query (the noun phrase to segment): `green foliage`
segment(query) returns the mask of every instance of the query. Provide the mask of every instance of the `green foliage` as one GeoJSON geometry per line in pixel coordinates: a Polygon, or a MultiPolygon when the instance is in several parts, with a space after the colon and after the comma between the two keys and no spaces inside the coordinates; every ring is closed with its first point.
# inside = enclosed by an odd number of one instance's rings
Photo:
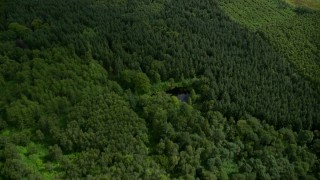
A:
{"type": "Polygon", "coordinates": [[[43,145],[37,144],[32,142],[25,146],[16,146],[12,144],[6,144],[2,151],[1,158],[5,158],[5,162],[1,171],[1,176],[7,178],[13,179],[30,178],[54,178],[54,173],[49,171],[45,166],[45,162],[48,151],[43,145]]]}
{"type": "Polygon", "coordinates": [[[0,35],[0,179],[207,179],[304,179],[319,178],[319,146],[320,104],[319,93],[310,82],[287,63],[287,59],[297,66],[305,67],[305,73],[313,82],[317,82],[318,29],[315,25],[317,21],[317,12],[294,9],[281,1],[220,1],[218,6],[217,2],[186,0],[182,1],[146,0],[139,1],[53,0],[42,1],[34,0],[13,0],[0,3],[1,20],[0,35]],[[190,96],[188,103],[180,101],[177,96],[165,93],[175,88],[183,88],[190,96]],[[245,24],[249,29],[240,26],[245,24]]]}
{"type": "Polygon", "coordinates": [[[21,38],[26,36],[27,34],[31,33],[31,30],[25,26],[15,22],[13,22],[8,25],[8,30],[14,31],[17,35],[17,36],[21,38]]]}
{"type": "Polygon", "coordinates": [[[36,30],[36,29],[40,29],[42,24],[43,24],[42,20],[37,18],[38,19],[34,19],[31,24],[33,29],[36,30]]]}
{"type": "MultiPolygon", "coordinates": [[[[300,73],[306,76],[314,82],[319,90],[320,82],[320,76],[319,72],[320,67],[318,63],[319,53],[319,46],[320,38],[319,33],[320,13],[317,11],[304,12],[300,13],[298,8],[294,8],[284,4],[281,0],[274,1],[270,0],[266,1],[260,0],[248,1],[244,0],[238,1],[231,1],[227,0],[221,2],[220,5],[230,16],[234,20],[249,28],[263,36],[275,49],[291,62],[300,73]]],[[[295,2],[303,4],[308,1],[293,1],[295,2]]]]}
{"type": "Polygon", "coordinates": [[[297,6],[299,7],[308,9],[309,8],[315,10],[320,10],[320,1],[318,0],[303,0],[299,1],[295,0],[284,0],[287,2],[292,5],[297,6]]]}
{"type": "Polygon", "coordinates": [[[22,99],[11,103],[7,109],[6,116],[7,114],[7,122],[11,125],[16,127],[20,129],[30,128],[34,125],[37,118],[37,113],[40,109],[39,104],[35,102],[29,101],[26,97],[22,97],[22,99]]]}
{"type": "Polygon", "coordinates": [[[130,87],[132,85],[136,92],[140,94],[147,93],[150,91],[151,86],[150,81],[148,77],[145,73],[133,71],[131,70],[126,70],[121,73],[121,79],[130,87]]]}

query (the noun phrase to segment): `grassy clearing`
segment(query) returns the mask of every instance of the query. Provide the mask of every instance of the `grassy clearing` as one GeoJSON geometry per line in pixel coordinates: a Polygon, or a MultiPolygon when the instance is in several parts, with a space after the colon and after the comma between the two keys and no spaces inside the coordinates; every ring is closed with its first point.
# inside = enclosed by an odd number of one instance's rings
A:
{"type": "Polygon", "coordinates": [[[227,1],[220,3],[220,7],[230,16],[230,18],[237,22],[250,28],[256,30],[264,26],[270,25],[270,23],[277,22],[284,22],[294,17],[295,13],[287,8],[280,8],[286,6],[273,0],[249,0],[227,1]]]}
{"type": "Polygon", "coordinates": [[[168,81],[155,84],[152,86],[151,93],[155,93],[160,92],[167,91],[171,89],[176,88],[182,87],[187,88],[191,86],[194,83],[200,80],[201,79],[195,78],[191,79],[186,79],[180,82],[168,81]]]}
{"type": "Polygon", "coordinates": [[[298,6],[308,8],[315,10],[320,10],[320,0],[286,0],[286,2],[294,6],[298,6]]]}
{"type": "MultiPolygon", "coordinates": [[[[220,7],[230,16],[230,18],[253,31],[260,33],[282,56],[286,58],[295,66],[298,71],[313,82],[320,88],[320,64],[319,60],[320,56],[320,11],[305,11],[297,10],[296,7],[288,5],[288,4],[281,0],[244,0],[230,1],[226,0],[220,3],[220,7]]],[[[313,2],[316,4],[320,2],[317,0],[313,2]]]]}

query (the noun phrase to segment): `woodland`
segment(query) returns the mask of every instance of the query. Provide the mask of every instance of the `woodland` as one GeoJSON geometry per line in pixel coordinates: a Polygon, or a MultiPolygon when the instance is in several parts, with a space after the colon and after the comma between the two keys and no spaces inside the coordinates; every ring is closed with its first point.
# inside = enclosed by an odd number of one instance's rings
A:
{"type": "Polygon", "coordinates": [[[0,179],[216,179],[267,179],[320,179],[320,13],[318,0],[297,4],[282,0],[113,0],[0,0],[0,179]]]}

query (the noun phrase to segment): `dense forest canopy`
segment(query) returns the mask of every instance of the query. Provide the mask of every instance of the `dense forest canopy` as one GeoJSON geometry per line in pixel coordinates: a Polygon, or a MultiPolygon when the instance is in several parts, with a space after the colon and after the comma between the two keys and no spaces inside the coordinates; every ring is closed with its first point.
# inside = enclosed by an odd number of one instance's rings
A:
{"type": "Polygon", "coordinates": [[[63,178],[127,179],[320,179],[320,70],[320,29],[319,25],[320,12],[305,5],[293,5],[281,0],[230,1],[226,0],[209,1],[173,0],[67,0],[0,0],[0,179],[50,179],[63,178]],[[172,93],[177,88],[188,94],[187,100],[180,101],[178,94],[172,93]]]}

